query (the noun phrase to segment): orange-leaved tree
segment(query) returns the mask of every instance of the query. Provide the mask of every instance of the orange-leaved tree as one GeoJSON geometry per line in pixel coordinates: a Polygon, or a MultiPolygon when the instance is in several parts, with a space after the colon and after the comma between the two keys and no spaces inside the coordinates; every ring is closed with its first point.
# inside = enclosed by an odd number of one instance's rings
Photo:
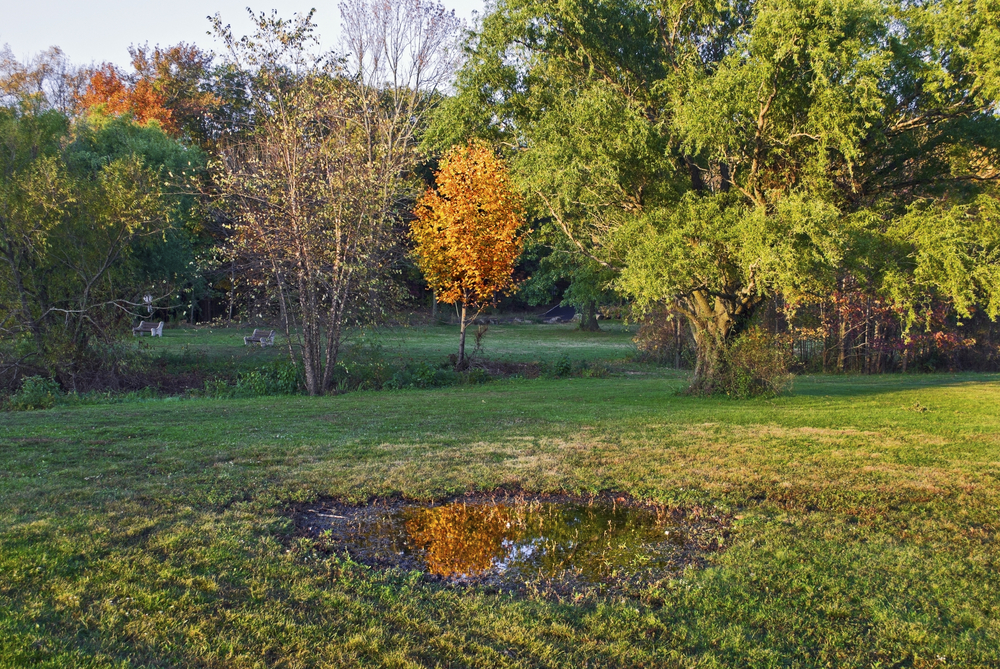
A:
{"type": "Polygon", "coordinates": [[[162,95],[156,91],[153,85],[149,80],[141,78],[133,82],[113,64],[105,63],[90,72],[89,80],[85,89],[78,102],[85,110],[100,107],[107,115],[131,115],[137,123],[144,125],[152,120],[157,121],[164,130],[172,134],[177,134],[171,111],[165,107],[162,95]]]}
{"type": "Polygon", "coordinates": [[[454,147],[447,152],[436,175],[436,189],[429,189],[417,203],[411,227],[417,263],[439,301],[449,304],[461,303],[461,323],[459,353],[456,368],[465,368],[465,341],[467,324],[478,316],[485,307],[493,304],[500,295],[509,293],[517,286],[512,272],[524,244],[523,200],[512,184],[507,168],[486,143],[476,141],[464,146],[454,147]]]}

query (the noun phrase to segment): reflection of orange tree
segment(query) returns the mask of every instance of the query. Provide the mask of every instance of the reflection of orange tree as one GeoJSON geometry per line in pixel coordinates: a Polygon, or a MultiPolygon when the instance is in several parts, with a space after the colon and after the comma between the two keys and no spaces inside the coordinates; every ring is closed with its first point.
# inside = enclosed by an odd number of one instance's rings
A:
{"type": "Polygon", "coordinates": [[[475,574],[488,570],[492,565],[494,559],[501,556],[503,550],[502,541],[515,538],[518,533],[509,508],[501,505],[469,505],[456,503],[444,506],[415,510],[405,522],[408,535],[414,546],[425,551],[425,559],[428,570],[432,573],[444,576],[455,574],[475,574]]]}

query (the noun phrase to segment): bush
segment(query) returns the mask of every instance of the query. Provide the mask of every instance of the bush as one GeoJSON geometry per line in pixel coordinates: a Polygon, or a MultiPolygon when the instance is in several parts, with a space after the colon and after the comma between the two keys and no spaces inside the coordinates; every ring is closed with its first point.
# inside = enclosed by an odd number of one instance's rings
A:
{"type": "Polygon", "coordinates": [[[219,378],[212,378],[206,380],[204,384],[204,396],[213,398],[228,397],[232,397],[233,393],[233,388],[225,379],[219,378]]]}
{"type": "Polygon", "coordinates": [[[57,399],[62,393],[61,389],[57,382],[51,379],[40,376],[29,376],[22,380],[21,388],[11,396],[8,405],[11,410],[22,411],[44,409],[50,408],[56,404],[57,399]]]}
{"type": "Polygon", "coordinates": [[[719,381],[718,388],[727,395],[738,398],[761,397],[773,397],[785,392],[790,386],[793,376],[789,373],[790,355],[786,348],[771,335],[762,329],[754,327],[747,331],[734,341],[724,353],[722,375],[719,381]]]}
{"type": "Polygon", "coordinates": [[[389,367],[384,358],[382,347],[374,342],[368,341],[345,347],[340,356],[334,370],[333,385],[337,393],[342,393],[355,390],[368,390],[381,389],[390,380],[389,367]]]}
{"type": "Polygon", "coordinates": [[[569,376],[573,370],[573,365],[571,360],[566,354],[562,354],[555,362],[552,367],[552,372],[555,376],[560,377],[569,376]]]}
{"type": "Polygon", "coordinates": [[[637,349],[637,361],[674,366],[678,361],[678,352],[680,367],[692,367],[696,356],[693,339],[689,328],[681,315],[664,308],[651,311],[643,317],[638,331],[633,339],[637,349]]]}
{"type": "Polygon", "coordinates": [[[489,382],[493,379],[486,369],[478,368],[470,368],[465,375],[465,382],[472,385],[477,385],[489,382]]]}
{"type": "Polygon", "coordinates": [[[204,396],[221,398],[226,397],[236,397],[243,398],[293,394],[299,391],[301,386],[298,369],[286,360],[277,360],[255,369],[241,373],[233,384],[222,378],[206,379],[204,386],[204,396]]]}
{"type": "Polygon", "coordinates": [[[383,386],[387,389],[420,388],[435,387],[458,384],[462,378],[461,374],[454,371],[447,367],[435,367],[423,362],[410,363],[398,370],[383,386]]]}
{"type": "Polygon", "coordinates": [[[300,386],[297,368],[286,360],[277,360],[254,370],[240,374],[235,384],[234,393],[235,397],[253,397],[294,394],[298,391],[300,386]]]}
{"type": "Polygon", "coordinates": [[[608,365],[602,362],[594,362],[588,363],[584,361],[581,364],[580,375],[585,378],[605,378],[610,376],[611,370],[608,365]]]}

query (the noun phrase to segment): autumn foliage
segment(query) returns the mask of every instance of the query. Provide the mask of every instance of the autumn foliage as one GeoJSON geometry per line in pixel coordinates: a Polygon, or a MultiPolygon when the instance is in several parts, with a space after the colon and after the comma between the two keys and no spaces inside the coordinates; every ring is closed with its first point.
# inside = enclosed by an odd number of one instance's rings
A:
{"type": "Polygon", "coordinates": [[[162,97],[154,88],[153,83],[146,79],[140,79],[131,84],[119,69],[110,63],[105,63],[92,72],[85,90],[80,98],[80,105],[87,110],[100,106],[105,113],[111,115],[130,115],[139,123],[144,125],[153,119],[168,131],[174,130],[171,111],[164,106],[162,97]]]}
{"type": "Polygon", "coordinates": [[[410,541],[424,552],[424,558],[429,572],[443,576],[458,574],[476,575],[488,571],[505,552],[504,544],[516,538],[519,533],[510,509],[502,505],[472,505],[455,503],[446,505],[417,510],[405,523],[410,541]]]}
{"type": "Polygon", "coordinates": [[[436,175],[437,188],[428,190],[418,202],[411,228],[417,263],[440,302],[462,305],[461,341],[459,355],[459,366],[464,362],[464,338],[466,324],[485,307],[494,303],[499,296],[510,292],[516,287],[513,271],[524,244],[523,200],[512,185],[506,166],[484,142],[474,142],[464,146],[455,147],[446,154],[436,175]],[[469,315],[470,307],[476,315],[469,315]]]}

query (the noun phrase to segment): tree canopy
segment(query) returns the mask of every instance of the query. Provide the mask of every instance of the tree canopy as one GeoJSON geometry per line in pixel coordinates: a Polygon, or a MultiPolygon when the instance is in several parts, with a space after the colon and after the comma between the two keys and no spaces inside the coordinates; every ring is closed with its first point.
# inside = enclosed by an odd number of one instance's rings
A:
{"type": "Polygon", "coordinates": [[[435,177],[437,188],[428,190],[418,202],[411,228],[417,263],[439,301],[449,304],[460,303],[462,307],[458,367],[464,366],[465,331],[469,318],[468,307],[473,308],[472,321],[487,306],[515,287],[514,268],[524,244],[522,198],[512,186],[506,166],[486,143],[480,141],[452,148],[445,156],[435,177]]]}
{"type": "Polygon", "coordinates": [[[987,3],[820,0],[774,0],[714,3],[673,1],[591,0],[560,2],[506,0],[498,3],[473,39],[455,97],[447,101],[427,141],[432,147],[476,134],[508,145],[517,177],[537,215],[571,241],[578,252],[618,272],[617,286],[643,305],[666,301],[688,317],[699,349],[697,384],[710,391],[721,349],[744,329],[765,299],[779,292],[795,301],[831,291],[837,275],[868,260],[876,275],[871,279],[904,310],[912,311],[931,298],[948,300],[961,313],[979,304],[995,315],[995,294],[989,283],[996,270],[995,219],[990,199],[998,173],[997,67],[990,57],[1000,39],[997,11],[987,3]]]}

